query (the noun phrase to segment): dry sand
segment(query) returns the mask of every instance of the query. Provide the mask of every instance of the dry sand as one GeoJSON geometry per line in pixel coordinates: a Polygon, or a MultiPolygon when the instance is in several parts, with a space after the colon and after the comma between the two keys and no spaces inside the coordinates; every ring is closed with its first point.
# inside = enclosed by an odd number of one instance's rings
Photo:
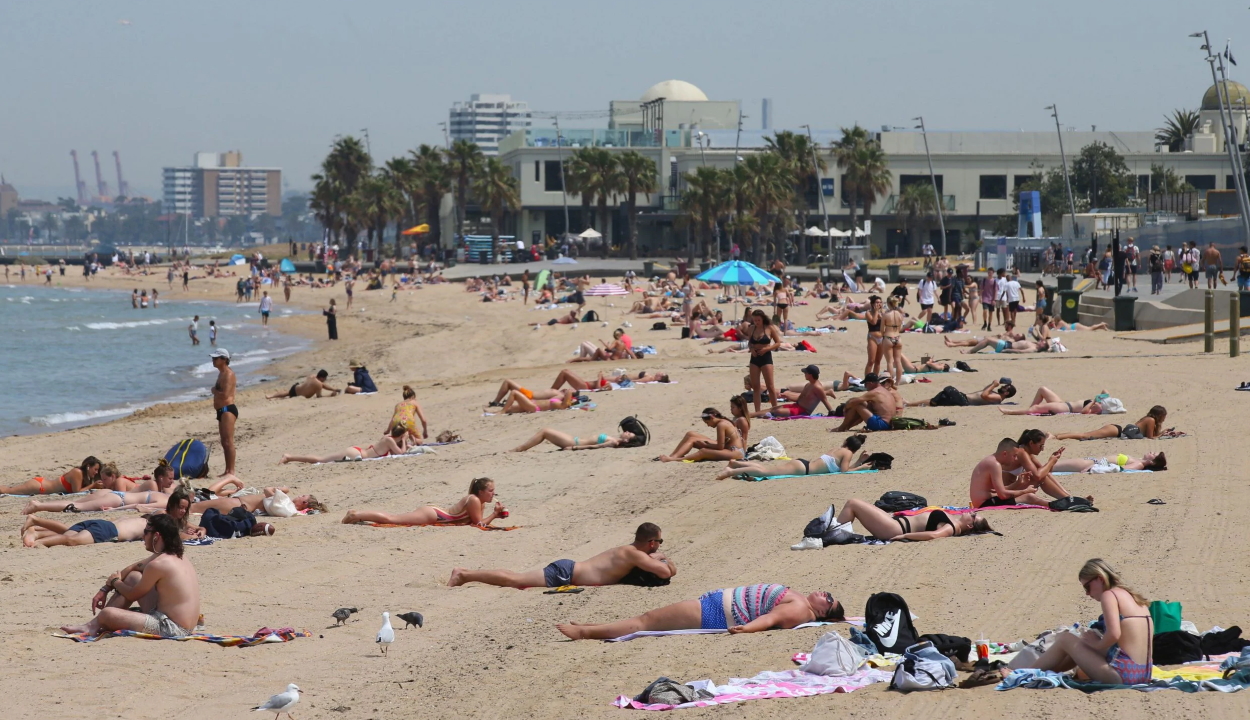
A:
{"type": "MultiPolygon", "coordinates": [[[[247,634],[263,626],[308,628],[313,638],[247,649],[223,649],[207,644],[110,639],[86,646],[50,635],[55,626],[88,618],[90,598],[106,575],[143,555],[138,543],[31,551],[20,546],[21,498],[0,498],[1,683],[11,697],[4,717],[234,717],[294,681],[307,691],[295,714],[301,718],[620,716],[609,704],[618,693],[635,693],[657,676],[717,680],[791,668],[790,654],[811,649],[822,629],[654,639],[619,644],[565,641],[555,623],[612,621],[721,587],[779,581],[800,590],[829,589],[856,615],[872,591],[897,591],[909,601],[919,630],[1011,641],[1099,613],[1075,579],[1083,560],[1103,556],[1148,597],[1183,601],[1185,617],[1204,629],[1250,621],[1242,551],[1249,493],[1237,467],[1246,395],[1233,392],[1246,361],[1199,354],[1199,345],[1164,346],[1118,340],[1110,333],[1069,334],[1067,355],[973,357],[976,375],[931,376],[935,383],[903,387],[905,399],[927,398],[948,382],[968,391],[1006,374],[1027,394],[1041,383],[1076,401],[1105,388],[1126,402],[1130,423],[1158,402],[1191,438],[1163,441],[1065,443],[1072,457],[1166,450],[1171,470],[1151,475],[1083,476],[1066,480],[1073,492],[1096,495],[1099,515],[1001,511],[988,516],[1004,536],[792,552],[804,524],[831,503],[904,488],[945,504],[966,501],[970,468],[1001,439],[1033,426],[1055,431],[1095,428],[1098,417],[1005,418],[992,408],[918,409],[908,414],[956,420],[954,429],[871,435],[866,448],[896,456],[892,472],[753,483],[711,480],[720,464],[657,464],[709,404],[728,412],[728,396],[740,389],[746,356],[705,354],[703,346],[635,321],[634,342],[658,346],[659,357],[630,365],[669,371],[679,383],[595,395],[596,411],[482,418],[501,378],[545,387],[581,340],[607,338],[610,327],[525,327],[555,315],[516,302],[483,304],[457,284],[404,293],[358,291],[354,309],[340,314],[340,337],[272,367],[282,380],[240,392],[239,473],[250,485],[287,485],[325,500],[330,514],[274,520],[277,535],[187,549],[200,575],[207,628],[221,634],[247,634]],[[581,559],[628,540],[641,521],[658,522],[680,572],[666,588],[603,587],[563,596],[480,586],[445,587],[452,566],[535,568],[562,557],[581,559]],[[282,452],[323,453],[371,442],[382,432],[404,383],[414,385],[434,431],[455,429],[468,440],[429,456],[329,466],[277,465],[282,452]],[[378,529],[338,524],[349,507],[406,511],[425,503],[453,504],[481,474],[492,477],[519,530],[507,533],[458,528],[378,529]],[[630,413],[649,423],[655,441],[647,448],[559,454],[547,445],[524,454],[504,453],[543,425],[583,436],[610,431],[630,413]],[[365,359],[382,391],[376,396],[265,401],[263,395],[323,366],[343,383],[349,356],[365,359]],[[402,631],[385,659],[372,642],[383,611],[424,613],[427,627],[402,631]],[[362,610],[345,627],[331,628],[330,612],[346,604],[362,610]]],[[[903,696],[878,685],[849,695],[765,701],[681,713],[685,717],[898,716],[1083,717],[1099,714],[1246,717],[1250,696],[973,690],[903,696]]],[[[206,402],[159,406],[113,423],[0,442],[3,483],[62,472],[90,453],[119,464],[125,474],[148,473],[170,444],[189,435],[214,445],[213,474],[222,470],[211,406],[206,402]]],[[[812,340],[820,354],[776,353],[778,377],[792,383],[813,360],[830,379],[863,368],[863,325],[849,322],[850,332],[812,340]]],[[[755,423],[751,441],[773,434],[796,456],[812,457],[841,444],[826,420],[755,423]]],[[[905,336],[907,355],[953,357],[937,336],[905,336]]],[[[274,321],[278,329],[325,338],[319,314],[274,321]]],[[[314,311],[344,292],[296,288],[294,303],[314,311]]],[[[232,299],[232,280],[192,283],[195,298],[232,299]]],[[[596,298],[589,304],[615,325],[622,310],[596,298]]],[[[815,305],[795,308],[795,320],[811,320],[815,305]]],[[[573,365],[589,374],[621,363],[573,365]]],[[[128,279],[95,282],[129,289],[128,279]]],[[[168,341],[187,342],[180,327],[168,341]]]]}

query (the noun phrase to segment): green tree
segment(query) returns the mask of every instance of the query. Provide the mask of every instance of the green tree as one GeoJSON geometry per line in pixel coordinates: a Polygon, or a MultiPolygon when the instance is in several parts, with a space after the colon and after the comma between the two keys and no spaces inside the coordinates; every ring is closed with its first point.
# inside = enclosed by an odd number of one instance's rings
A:
{"type": "Polygon", "coordinates": [[[658,174],[655,161],[633,150],[622,152],[617,158],[626,196],[627,238],[628,253],[631,260],[637,260],[637,234],[636,230],[637,208],[637,193],[648,194],[648,203],[650,193],[655,192],[658,186],[658,174]]]}
{"type": "MultiPolygon", "coordinates": [[[[794,213],[795,226],[805,226],[809,207],[807,199],[807,189],[816,182],[818,168],[821,173],[827,171],[827,163],[819,155],[816,148],[806,135],[785,131],[778,131],[773,137],[765,139],[768,150],[779,155],[787,172],[790,176],[793,196],[791,202],[794,213]]],[[[800,263],[806,263],[807,236],[800,236],[804,251],[800,253],[800,263]]]]}
{"type": "Polygon", "coordinates": [[[473,192],[482,208],[488,212],[491,218],[492,245],[494,249],[494,258],[497,262],[503,255],[500,240],[501,229],[506,213],[520,209],[519,185],[510,168],[494,156],[485,160],[473,184],[473,192]]]}
{"type": "Polygon", "coordinates": [[[579,197],[581,208],[582,230],[592,227],[592,216],[590,210],[594,195],[593,180],[593,171],[587,155],[592,148],[582,148],[575,151],[567,162],[564,171],[564,179],[567,193],[576,193],[579,197]]]}
{"type": "Polygon", "coordinates": [[[725,212],[730,205],[728,178],[726,172],[702,165],[693,172],[684,174],[686,188],[681,197],[681,207],[689,216],[690,222],[697,230],[700,249],[700,257],[704,260],[708,260],[715,226],[721,214],[725,212]]]}
{"type": "Polygon", "coordinates": [[[478,144],[465,140],[456,140],[446,154],[451,176],[454,182],[456,209],[456,232],[459,237],[463,238],[469,189],[483,170],[484,156],[478,144]]]}
{"type": "Polygon", "coordinates": [[[624,190],[624,182],[616,156],[613,152],[603,148],[592,147],[586,149],[582,156],[588,170],[587,190],[595,199],[598,219],[597,228],[602,234],[601,256],[606,258],[610,243],[610,235],[608,225],[608,200],[624,190]]]}
{"type": "Polygon", "coordinates": [[[1193,134],[1198,127],[1199,117],[1199,112],[1191,110],[1175,109],[1171,116],[1165,116],[1165,124],[1156,131],[1155,139],[1162,145],[1166,145],[1171,152],[1179,152],[1183,150],[1187,138],[1193,134]]]}
{"type": "Polygon", "coordinates": [[[443,197],[452,190],[452,182],[449,167],[445,160],[445,155],[441,148],[423,144],[416,150],[411,152],[415,174],[420,185],[425,213],[425,221],[431,229],[425,240],[437,246],[441,246],[441,217],[440,213],[443,197]]]}
{"type": "Polygon", "coordinates": [[[920,230],[929,228],[937,212],[936,198],[931,185],[926,183],[913,183],[902,188],[896,204],[896,213],[909,239],[909,249],[904,255],[914,255],[920,246],[918,235],[920,230]]]}
{"type": "MultiPolygon", "coordinates": [[[[1022,184],[1012,193],[1013,209],[1016,213],[1014,217],[1018,218],[1019,206],[1019,193],[1025,191],[1039,191],[1044,225],[1052,228],[1059,227],[1062,216],[1070,212],[1065,180],[1061,167],[1053,167],[1048,170],[1035,159],[1031,164],[1033,172],[1029,180],[1022,184]]],[[[1084,198],[1073,194],[1077,212],[1081,212],[1088,208],[1084,198]]],[[[1005,234],[1014,235],[1018,226],[1013,223],[1005,234]]],[[[995,229],[1003,229],[998,224],[995,229]]]]}
{"type": "Polygon", "coordinates": [[[312,204],[317,217],[336,240],[344,239],[354,252],[358,231],[365,225],[360,221],[359,213],[352,217],[352,211],[359,208],[358,198],[353,199],[363,181],[372,174],[372,160],[361,141],[351,136],[336,138],[327,157],[323,160],[321,172],[313,175],[314,189],[312,204]]]}
{"type": "Polygon", "coordinates": [[[872,207],[876,200],[892,190],[893,176],[888,167],[888,160],[878,141],[872,138],[866,130],[857,124],[851,128],[842,128],[843,137],[832,145],[833,154],[837,166],[844,171],[843,180],[843,192],[849,197],[852,231],[857,227],[856,220],[857,209],[862,205],[865,220],[870,219],[872,207]]]}
{"type": "Polygon", "coordinates": [[[755,218],[755,240],[752,245],[755,262],[760,262],[762,253],[775,254],[777,237],[780,232],[784,232],[786,213],[792,190],[790,175],[781,157],[774,153],[759,153],[748,156],[740,165],[745,173],[743,192],[751,213],[755,218]]]}
{"type": "Polygon", "coordinates": [[[1159,164],[1151,164],[1151,193],[1174,193],[1195,191],[1193,186],[1171,168],[1166,168],[1159,164]]]}
{"type": "Polygon", "coordinates": [[[384,231],[395,216],[402,213],[403,205],[400,194],[384,174],[375,174],[364,179],[356,195],[356,208],[359,213],[361,223],[365,229],[368,244],[373,247],[375,236],[378,255],[381,256],[384,243],[384,231]]]}
{"type": "Polygon", "coordinates": [[[1107,144],[1100,142],[1095,142],[1083,147],[1073,162],[1071,176],[1073,193],[1086,196],[1089,208],[1111,208],[1129,206],[1135,194],[1136,177],[1128,168],[1123,157],[1107,144]]]}

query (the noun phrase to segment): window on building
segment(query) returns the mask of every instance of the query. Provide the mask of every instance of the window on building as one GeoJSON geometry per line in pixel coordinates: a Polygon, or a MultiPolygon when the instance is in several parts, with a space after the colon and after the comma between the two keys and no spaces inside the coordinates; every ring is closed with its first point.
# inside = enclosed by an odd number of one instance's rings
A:
{"type": "Polygon", "coordinates": [[[1216,190],[1216,175],[1186,175],[1185,180],[1198,191],[1216,190]]]}
{"type": "MultiPolygon", "coordinates": [[[[848,186],[845,173],[840,177],[841,197],[841,206],[844,208],[851,208],[852,199],[851,195],[848,191],[848,186]]],[[[863,209],[864,205],[862,197],[856,202],[856,208],[863,209]]]]}
{"type": "Polygon", "coordinates": [[[979,199],[1007,199],[1007,175],[981,175],[980,180],[979,199]]]}
{"type": "Polygon", "coordinates": [[[900,190],[914,184],[932,185],[935,180],[939,194],[944,194],[943,189],[943,175],[937,175],[931,180],[930,175],[899,175],[899,186],[900,190]]]}
{"type": "Polygon", "coordinates": [[[1023,185],[1032,181],[1034,177],[1033,175],[1013,175],[1013,192],[1018,192],[1023,185]]]}
{"type": "Polygon", "coordinates": [[[560,161],[555,161],[549,160],[544,162],[545,179],[544,186],[545,191],[554,192],[560,192],[563,188],[563,175],[561,169],[560,161]]]}
{"type": "Polygon", "coordinates": [[[1150,194],[1151,176],[1147,174],[1148,175],[1137,175],[1137,197],[1145,197],[1150,194]]]}
{"type": "Polygon", "coordinates": [[[540,161],[535,160],[534,163],[534,182],[541,182],[541,173],[540,175],[541,166],[540,161]]]}

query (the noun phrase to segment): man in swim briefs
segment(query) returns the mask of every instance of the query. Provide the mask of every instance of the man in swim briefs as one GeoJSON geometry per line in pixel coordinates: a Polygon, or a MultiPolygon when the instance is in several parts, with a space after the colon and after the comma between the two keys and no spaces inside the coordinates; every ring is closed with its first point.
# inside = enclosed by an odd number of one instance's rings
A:
{"type": "Polygon", "coordinates": [[[226,348],[216,348],[210,355],[212,364],[218,371],[218,378],[212,389],[212,395],[223,453],[226,465],[225,472],[219,477],[226,478],[235,478],[236,449],[234,442],[234,433],[239,414],[235,401],[237,378],[233,370],[229,367],[231,356],[226,348]]]}
{"type": "Polygon", "coordinates": [[[845,432],[862,422],[869,431],[891,430],[890,422],[897,412],[897,404],[894,396],[881,382],[876,373],[869,373],[862,379],[867,392],[846,402],[843,412],[844,419],[839,427],[831,429],[832,432],[845,432]]]}
{"type": "Polygon", "coordinates": [[[553,588],[569,585],[587,586],[621,584],[658,584],[673,577],[677,571],[675,563],[659,551],[663,541],[660,527],[647,521],[638,526],[633,544],[612,548],[582,562],[565,559],[556,561],[539,570],[520,572],[505,570],[473,570],[454,568],[447,585],[453,587],[473,582],[512,588],[546,587],[553,588]],[[640,574],[654,576],[646,582],[629,582],[640,574]]]}
{"type": "Polygon", "coordinates": [[[309,398],[322,397],[324,392],[331,392],[331,397],[339,395],[342,390],[331,387],[324,382],[328,379],[328,372],[322,368],[314,375],[309,375],[301,382],[294,383],[286,393],[281,392],[267,396],[267,399],[281,399],[299,397],[309,398]]]}
{"type": "Polygon", "coordinates": [[[143,536],[145,548],[152,555],[111,575],[92,600],[92,611],[100,610],[99,614],[83,625],[61,627],[64,633],[95,635],[114,630],[128,630],[153,634],[168,638],[184,637],[192,633],[200,617],[200,589],[194,567],[183,555],[183,547],[176,522],[167,515],[155,515],[149,518],[143,536]],[[132,603],[138,603],[140,613],[128,610],[132,603]]]}
{"type": "Polygon", "coordinates": [[[819,405],[823,404],[829,414],[833,413],[833,407],[829,399],[830,394],[819,380],[820,369],[812,363],[802,370],[806,383],[796,397],[787,392],[778,393],[786,399],[792,399],[790,403],[755,413],[752,417],[794,417],[811,416],[819,405]]]}

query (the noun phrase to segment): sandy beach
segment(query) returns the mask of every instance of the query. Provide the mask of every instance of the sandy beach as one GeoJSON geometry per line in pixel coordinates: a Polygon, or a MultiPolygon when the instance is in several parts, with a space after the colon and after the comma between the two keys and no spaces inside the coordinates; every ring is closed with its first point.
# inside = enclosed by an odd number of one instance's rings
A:
{"type": "MultiPolygon", "coordinates": [[[[871,434],[864,449],[895,456],[891,472],[750,482],[712,480],[722,463],[657,463],[650,458],[670,451],[708,405],[727,413],[729,395],[740,392],[748,356],[706,353],[706,346],[622,314],[626,300],[591,298],[588,305],[608,323],[527,327],[558,315],[516,302],[485,303],[458,283],[399,293],[358,290],[350,313],[342,289],[294,288],[292,304],[315,313],[274,320],[275,329],[316,340],[313,349],[268,367],[280,380],[239,391],[238,475],[252,487],[286,485],[326,502],[328,514],[272,520],[277,534],[186,549],[201,579],[205,628],[217,634],[250,634],[260,627],[309,629],[312,638],[250,648],[112,638],[85,645],[51,635],[58,626],[88,619],[90,598],[108,574],[145,555],[140,543],[37,550],[24,548],[18,535],[25,498],[0,497],[0,606],[5,609],[0,682],[12,696],[6,718],[237,717],[292,682],[305,690],[296,718],[601,717],[631,713],[610,705],[617,694],[635,695],[659,675],[684,680],[750,677],[763,670],[792,670],[791,654],[810,650],[825,628],[730,635],[652,638],[617,644],[566,641],[556,622],[608,622],[717,589],[762,581],[831,592],[856,616],[872,592],[895,592],[907,599],[920,631],[1010,642],[1099,614],[1075,578],[1084,560],[1102,556],[1147,598],[1180,601],[1199,630],[1250,624],[1250,595],[1241,548],[1250,492],[1237,469],[1242,412],[1250,394],[1232,391],[1247,375],[1245,358],[1230,359],[1223,339],[1210,357],[1196,344],[1161,345],[1123,340],[1106,331],[1064,334],[1068,354],[959,356],[936,335],[905,334],[904,353],[967,360],[979,373],[940,375],[900,390],[908,401],[930,397],[948,383],[971,393],[999,376],[1011,376],[1026,401],[1040,384],[1076,401],[1105,389],[1129,408],[1119,417],[1004,417],[994,408],[915,408],[906,415],[958,423],[938,430],[871,434]],[[1002,439],[1034,427],[1056,432],[1090,430],[1106,422],[1133,422],[1155,403],[1168,408],[1168,423],[1190,436],[1171,440],[1063,442],[1070,458],[1166,451],[1167,473],[1064,477],[1074,494],[1093,495],[1100,514],[1000,511],[986,514],[1003,535],[793,552],[805,523],[833,503],[907,489],[940,504],[966,504],[970,469],[1002,439]],[[572,596],[482,586],[446,587],[452,567],[533,569],[560,558],[582,559],[628,541],[643,520],[659,524],[679,572],[667,588],[597,587],[572,596]],[[484,418],[483,412],[504,377],[542,388],[565,366],[586,377],[623,363],[565,364],[581,341],[606,339],[624,318],[636,345],[655,345],[659,354],[627,366],[670,372],[677,383],[593,394],[595,409],[484,418]],[[405,383],[415,388],[433,433],[452,429],[466,440],[424,456],[316,466],[278,464],[282,453],[319,454],[373,442],[382,434],[405,383]],[[515,532],[484,532],[470,528],[376,528],[339,523],[348,508],[405,512],[426,504],[451,505],[479,475],[493,478],[515,532]],[[651,429],[651,446],[567,454],[545,445],[520,455],[506,452],[546,425],[581,436],[612,432],[624,416],[638,415],[651,429]],[[264,396],[324,367],[341,387],[353,357],[365,361],[380,389],[376,396],[266,401],[264,396]],[[402,630],[385,658],[373,643],[383,613],[423,612],[425,628],[402,630]],[[340,341],[327,342],[320,308],[338,300],[340,341]],[[330,613],[343,605],[361,609],[344,627],[333,628],[330,613]]],[[[1089,717],[1096,715],[1232,718],[1250,713],[1250,694],[963,690],[902,695],[877,684],[851,694],[762,701],[680,712],[682,717],[906,716],[1089,717]]],[[[192,436],[213,446],[212,475],[223,471],[211,403],[162,404],[105,425],[0,440],[1,483],[58,475],[92,454],[134,476],[148,473],[173,443],[192,436]]],[[[847,322],[848,332],[808,339],[819,353],[776,352],[778,384],[801,382],[800,368],[814,362],[827,380],[864,370],[864,324],[847,322]]],[[[772,434],[796,457],[815,457],[842,444],[829,419],[754,422],[751,443],[772,434]]],[[[176,289],[161,298],[233,300],[233,279],[194,280],[190,294],[176,289]]],[[[133,281],[109,269],[91,285],[129,289],[133,281]]],[[[821,304],[792,308],[792,320],[810,323],[821,304]]],[[[170,328],[169,343],[188,343],[185,327],[170,328]]]]}

